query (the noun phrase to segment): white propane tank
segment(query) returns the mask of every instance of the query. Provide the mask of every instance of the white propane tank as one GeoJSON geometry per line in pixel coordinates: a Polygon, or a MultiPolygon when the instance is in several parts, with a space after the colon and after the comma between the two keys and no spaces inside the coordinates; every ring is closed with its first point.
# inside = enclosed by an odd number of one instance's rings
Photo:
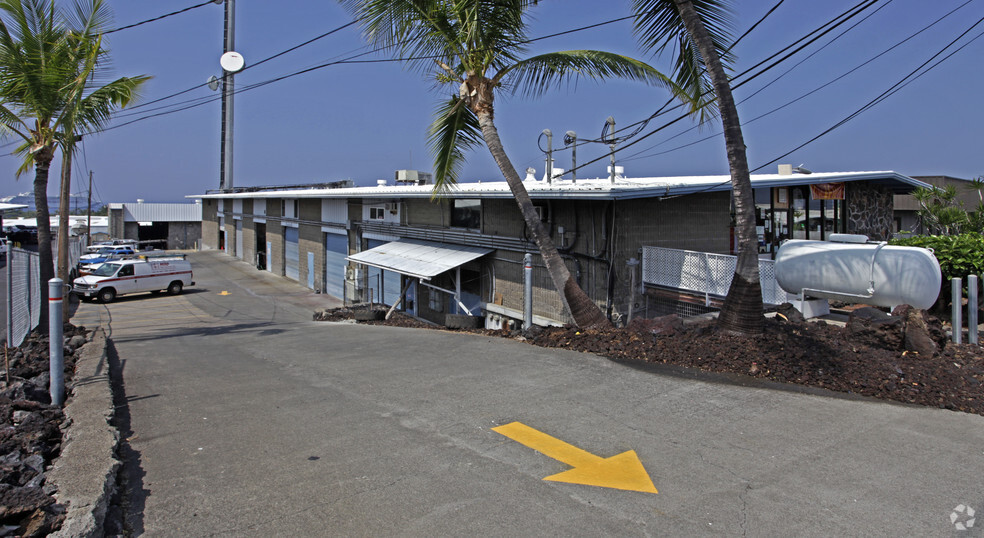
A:
{"type": "Polygon", "coordinates": [[[792,240],[784,242],[778,250],[774,265],[776,279],[781,288],[789,293],[798,294],[806,289],[809,296],[894,308],[903,303],[922,309],[929,309],[938,299],[942,277],[938,261],[930,250],[917,247],[892,246],[884,243],[858,242],[859,236],[838,237],[836,233],[831,239],[840,239],[847,242],[833,241],[792,240]]]}

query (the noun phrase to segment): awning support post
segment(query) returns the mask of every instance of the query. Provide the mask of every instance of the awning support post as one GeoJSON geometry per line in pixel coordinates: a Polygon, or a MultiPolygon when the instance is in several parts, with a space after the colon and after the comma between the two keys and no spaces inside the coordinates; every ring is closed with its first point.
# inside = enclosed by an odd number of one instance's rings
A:
{"type": "Polygon", "coordinates": [[[385,316],[386,320],[390,319],[393,313],[404,300],[409,289],[415,279],[411,278],[408,278],[406,283],[402,289],[399,297],[387,312],[385,316]]]}
{"type": "Polygon", "coordinates": [[[461,273],[460,266],[455,268],[455,294],[454,294],[456,313],[461,315],[461,307],[458,305],[461,305],[461,273]]]}
{"type": "Polygon", "coordinates": [[[524,313],[523,330],[526,331],[530,329],[532,325],[532,255],[527,252],[524,256],[524,313]]]}

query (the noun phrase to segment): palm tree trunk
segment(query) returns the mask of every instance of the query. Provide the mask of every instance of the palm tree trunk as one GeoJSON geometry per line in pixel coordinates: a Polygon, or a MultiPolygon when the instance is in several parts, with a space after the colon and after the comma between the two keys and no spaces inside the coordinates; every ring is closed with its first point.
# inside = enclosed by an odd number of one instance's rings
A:
{"type": "Polygon", "coordinates": [[[36,219],[38,234],[38,243],[40,283],[40,323],[38,328],[42,333],[46,333],[48,329],[48,281],[54,277],[54,270],[51,243],[51,237],[49,211],[47,201],[47,188],[50,164],[53,158],[54,151],[53,147],[46,147],[39,150],[35,162],[36,173],[34,183],[34,193],[36,209],[36,219]]]}
{"type": "Polygon", "coordinates": [[[735,206],[736,232],[739,250],[736,270],[718,320],[719,327],[729,332],[745,335],[761,334],[763,327],[764,313],[758,267],[757,238],[755,226],[754,200],[741,128],[729,81],[708,33],[690,0],[675,0],[677,8],[692,39],[698,47],[714,86],[723,125],[735,206]]]}
{"type": "Polygon", "coordinates": [[[611,325],[600,308],[580,287],[565,265],[550,236],[536,212],[530,197],[518,174],[506,155],[490,112],[479,112],[478,117],[485,142],[504,176],[534,241],[539,249],[555,288],[560,294],[564,306],[571,315],[576,325],[581,328],[602,327],[611,325]]]}
{"type": "MultiPolygon", "coordinates": [[[[69,250],[70,228],[69,221],[71,181],[73,146],[70,140],[68,145],[63,151],[63,160],[60,187],[59,210],[57,276],[67,285],[71,285],[69,266],[69,250]]],[[[63,308],[63,321],[68,322],[70,318],[69,308],[63,308]]]]}

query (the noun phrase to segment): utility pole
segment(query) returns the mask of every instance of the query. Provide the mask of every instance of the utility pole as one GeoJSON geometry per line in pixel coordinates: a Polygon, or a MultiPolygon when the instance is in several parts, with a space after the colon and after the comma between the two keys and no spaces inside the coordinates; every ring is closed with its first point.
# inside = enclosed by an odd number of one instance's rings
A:
{"type": "MultiPolygon", "coordinates": [[[[234,73],[239,69],[231,70],[223,68],[222,81],[222,111],[220,171],[220,190],[233,189],[233,141],[234,119],[234,73]]],[[[235,0],[215,0],[216,4],[224,2],[224,54],[235,51],[235,0]]]]}
{"type": "Polygon", "coordinates": [[[87,222],[87,231],[86,246],[90,246],[92,242],[91,241],[91,231],[92,209],[91,211],[92,203],[92,181],[93,173],[90,169],[89,176],[88,201],[87,222]]]}

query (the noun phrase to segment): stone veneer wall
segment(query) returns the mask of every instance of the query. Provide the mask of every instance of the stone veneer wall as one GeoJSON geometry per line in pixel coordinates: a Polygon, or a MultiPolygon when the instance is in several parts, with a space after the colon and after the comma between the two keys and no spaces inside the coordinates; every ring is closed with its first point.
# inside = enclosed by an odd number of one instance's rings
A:
{"type": "Polygon", "coordinates": [[[884,187],[863,183],[848,183],[847,188],[846,200],[847,212],[847,233],[867,235],[870,240],[884,241],[889,239],[894,222],[893,215],[893,196],[891,191],[884,187]]]}

